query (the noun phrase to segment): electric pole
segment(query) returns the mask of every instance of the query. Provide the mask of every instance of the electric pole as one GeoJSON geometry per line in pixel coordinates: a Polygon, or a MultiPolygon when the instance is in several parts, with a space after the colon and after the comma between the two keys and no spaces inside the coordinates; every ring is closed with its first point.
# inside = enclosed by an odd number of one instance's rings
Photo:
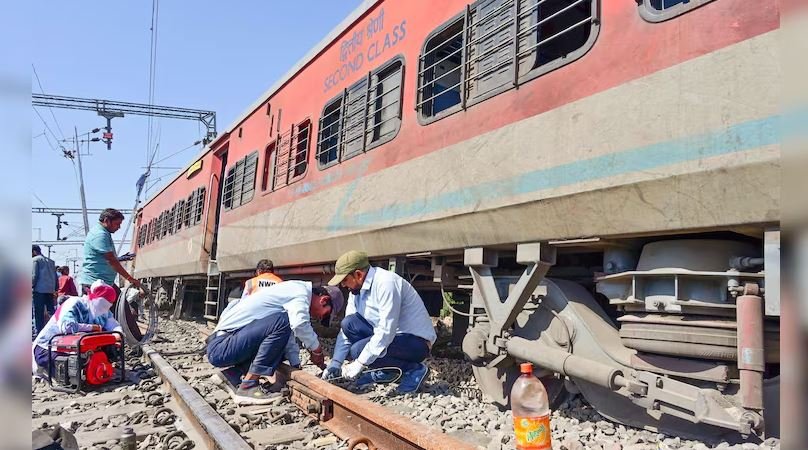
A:
{"type": "Polygon", "coordinates": [[[81,157],[80,145],[78,137],[77,129],[78,128],[74,127],[76,153],[78,162],[78,166],[80,189],[80,193],[82,209],[82,213],[85,231],[85,234],[89,233],[89,224],[87,212],[86,200],[84,187],[82,166],[81,157]]]}
{"type": "Polygon", "coordinates": [[[52,213],[53,216],[56,216],[57,220],[56,229],[57,232],[56,241],[65,240],[68,238],[61,238],[60,234],[62,226],[63,225],[68,225],[68,222],[64,221],[61,220],[61,217],[65,214],[63,213],[52,213]]]}
{"type": "Polygon", "coordinates": [[[51,246],[52,248],[53,244],[45,244],[45,245],[48,249],[48,259],[51,259],[51,246]]]}

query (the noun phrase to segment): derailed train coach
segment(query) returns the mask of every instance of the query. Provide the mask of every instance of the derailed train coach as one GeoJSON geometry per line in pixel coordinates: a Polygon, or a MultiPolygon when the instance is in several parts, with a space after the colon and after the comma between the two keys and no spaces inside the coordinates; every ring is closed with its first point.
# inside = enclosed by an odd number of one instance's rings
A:
{"type": "Polygon", "coordinates": [[[349,248],[366,250],[374,262],[410,278],[434,314],[448,292],[465,316],[456,316],[465,355],[473,362],[476,380],[489,399],[504,406],[520,361],[534,361],[555,400],[577,391],[605,417],[627,424],[684,436],[777,436],[779,432],[779,308],[780,138],[777,132],[779,3],[736,0],[452,0],[440,1],[366,1],[245,112],[182,173],[138,212],[135,271],[180,312],[196,313],[213,321],[260,258],[272,258],[281,276],[323,282],[333,273],[333,261],[349,248]]]}

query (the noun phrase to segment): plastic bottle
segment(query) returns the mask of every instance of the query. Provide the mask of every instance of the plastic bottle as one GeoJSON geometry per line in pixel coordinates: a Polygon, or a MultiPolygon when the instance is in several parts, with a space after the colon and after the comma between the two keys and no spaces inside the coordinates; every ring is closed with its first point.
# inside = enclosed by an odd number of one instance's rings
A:
{"type": "Polygon", "coordinates": [[[510,399],[514,422],[514,428],[517,450],[543,450],[552,448],[551,440],[550,411],[547,392],[540,380],[533,375],[533,365],[529,363],[521,363],[520,368],[521,375],[514,383],[511,392],[510,399]]]}
{"type": "Polygon", "coordinates": [[[120,440],[120,445],[123,450],[137,450],[137,436],[132,427],[126,427],[123,431],[120,440]]]}

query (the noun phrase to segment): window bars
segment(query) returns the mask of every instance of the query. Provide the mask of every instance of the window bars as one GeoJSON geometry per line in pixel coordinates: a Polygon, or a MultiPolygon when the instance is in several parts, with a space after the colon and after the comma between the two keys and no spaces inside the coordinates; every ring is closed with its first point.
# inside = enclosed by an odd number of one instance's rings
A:
{"type": "Polygon", "coordinates": [[[400,128],[402,111],[401,106],[403,75],[403,63],[401,59],[395,59],[368,73],[367,77],[344,90],[342,95],[327,103],[320,118],[316,157],[321,170],[365,152],[392,139],[400,128]]]}
{"type": "Polygon", "coordinates": [[[253,198],[255,187],[255,180],[258,156],[258,152],[255,151],[238,161],[228,169],[225,179],[222,194],[222,200],[225,210],[236,208],[248,202],[253,198]]]}
{"type": "Polygon", "coordinates": [[[637,0],[639,11],[642,18],[650,22],[661,22],[685,13],[714,0],[637,0]]]}
{"type": "Polygon", "coordinates": [[[481,0],[467,7],[462,16],[438,29],[428,39],[420,56],[416,108],[422,118],[430,120],[460,110],[564,65],[583,55],[594,41],[599,21],[598,0],[481,0]]]}
{"type": "Polygon", "coordinates": [[[277,137],[275,141],[267,147],[264,173],[265,181],[261,184],[265,189],[270,188],[274,190],[290,184],[302,178],[307,171],[311,126],[311,120],[306,120],[296,125],[292,125],[289,130],[277,137]],[[269,165],[270,157],[272,157],[271,171],[269,165]],[[271,184],[266,180],[271,180],[271,184]]]}

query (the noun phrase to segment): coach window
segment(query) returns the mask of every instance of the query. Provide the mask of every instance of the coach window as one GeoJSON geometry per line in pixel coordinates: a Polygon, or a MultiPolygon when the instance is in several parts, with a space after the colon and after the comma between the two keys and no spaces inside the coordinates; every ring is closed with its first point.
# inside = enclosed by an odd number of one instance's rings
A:
{"type": "Polygon", "coordinates": [[[195,190],[189,197],[188,202],[191,206],[188,210],[189,214],[189,226],[193,226],[201,222],[204,206],[205,192],[205,188],[204,186],[195,190]]]}
{"type": "Polygon", "coordinates": [[[465,13],[432,33],[425,43],[420,60],[417,108],[421,122],[426,124],[496,95],[567,64],[582,56],[591,48],[599,30],[599,0],[480,0],[467,7],[465,13]]]}
{"type": "Polygon", "coordinates": [[[329,167],[337,162],[339,158],[340,135],[342,119],[342,107],[343,95],[326,104],[320,119],[317,153],[318,168],[323,169],[329,167]]]}
{"type": "Polygon", "coordinates": [[[402,104],[403,61],[399,59],[383,66],[372,73],[370,79],[368,107],[366,134],[366,145],[368,149],[386,142],[394,138],[401,126],[402,104]]]}
{"type": "Polygon", "coordinates": [[[341,96],[328,102],[324,108],[320,121],[317,152],[318,165],[321,170],[365,152],[394,138],[400,128],[402,112],[401,102],[403,74],[403,60],[399,57],[385,63],[345,90],[341,96]]]}
{"type": "Polygon", "coordinates": [[[175,231],[180,231],[185,223],[185,200],[180,200],[177,204],[177,210],[175,220],[175,231]]]}
{"type": "Polygon", "coordinates": [[[420,59],[418,101],[417,105],[423,116],[434,117],[440,113],[449,109],[458,110],[461,102],[462,88],[462,66],[464,39],[464,19],[460,18],[443,27],[433,34],[427,41],[420,59]]]}
{"type": "Polygon", "coordinates": [[[714,0],[637,0],[641,17],[650,22],[661,22],[682,14],[714,0]]]}
{"type": "Polygon", "coordinates": [[[183,216],[184,224],[186,228],[192,225],[191,220],[191,211],[194,200],[194,196],[195,192],[192,192],[185,201],[184,212],[183,216]]]}
{"type": "Polygon", "coordinates": [[[274,190],[290,184],[302,178],[307,172],[311,126],[310,120],[306,120],[296,125],[293,125],[289,130],[277,137],[276,144],[273,182],[272,189],[274,190]]]}
{"type": "Polygon", "coordinates": [[[227,210],[233,209],[247,203],[253,198],[255,187],[255,179],[257,166],[258,152],[254,151],[249,155],[236,162],[228,171],[225,180],[222,195],[223,206],[227,210]]]}

